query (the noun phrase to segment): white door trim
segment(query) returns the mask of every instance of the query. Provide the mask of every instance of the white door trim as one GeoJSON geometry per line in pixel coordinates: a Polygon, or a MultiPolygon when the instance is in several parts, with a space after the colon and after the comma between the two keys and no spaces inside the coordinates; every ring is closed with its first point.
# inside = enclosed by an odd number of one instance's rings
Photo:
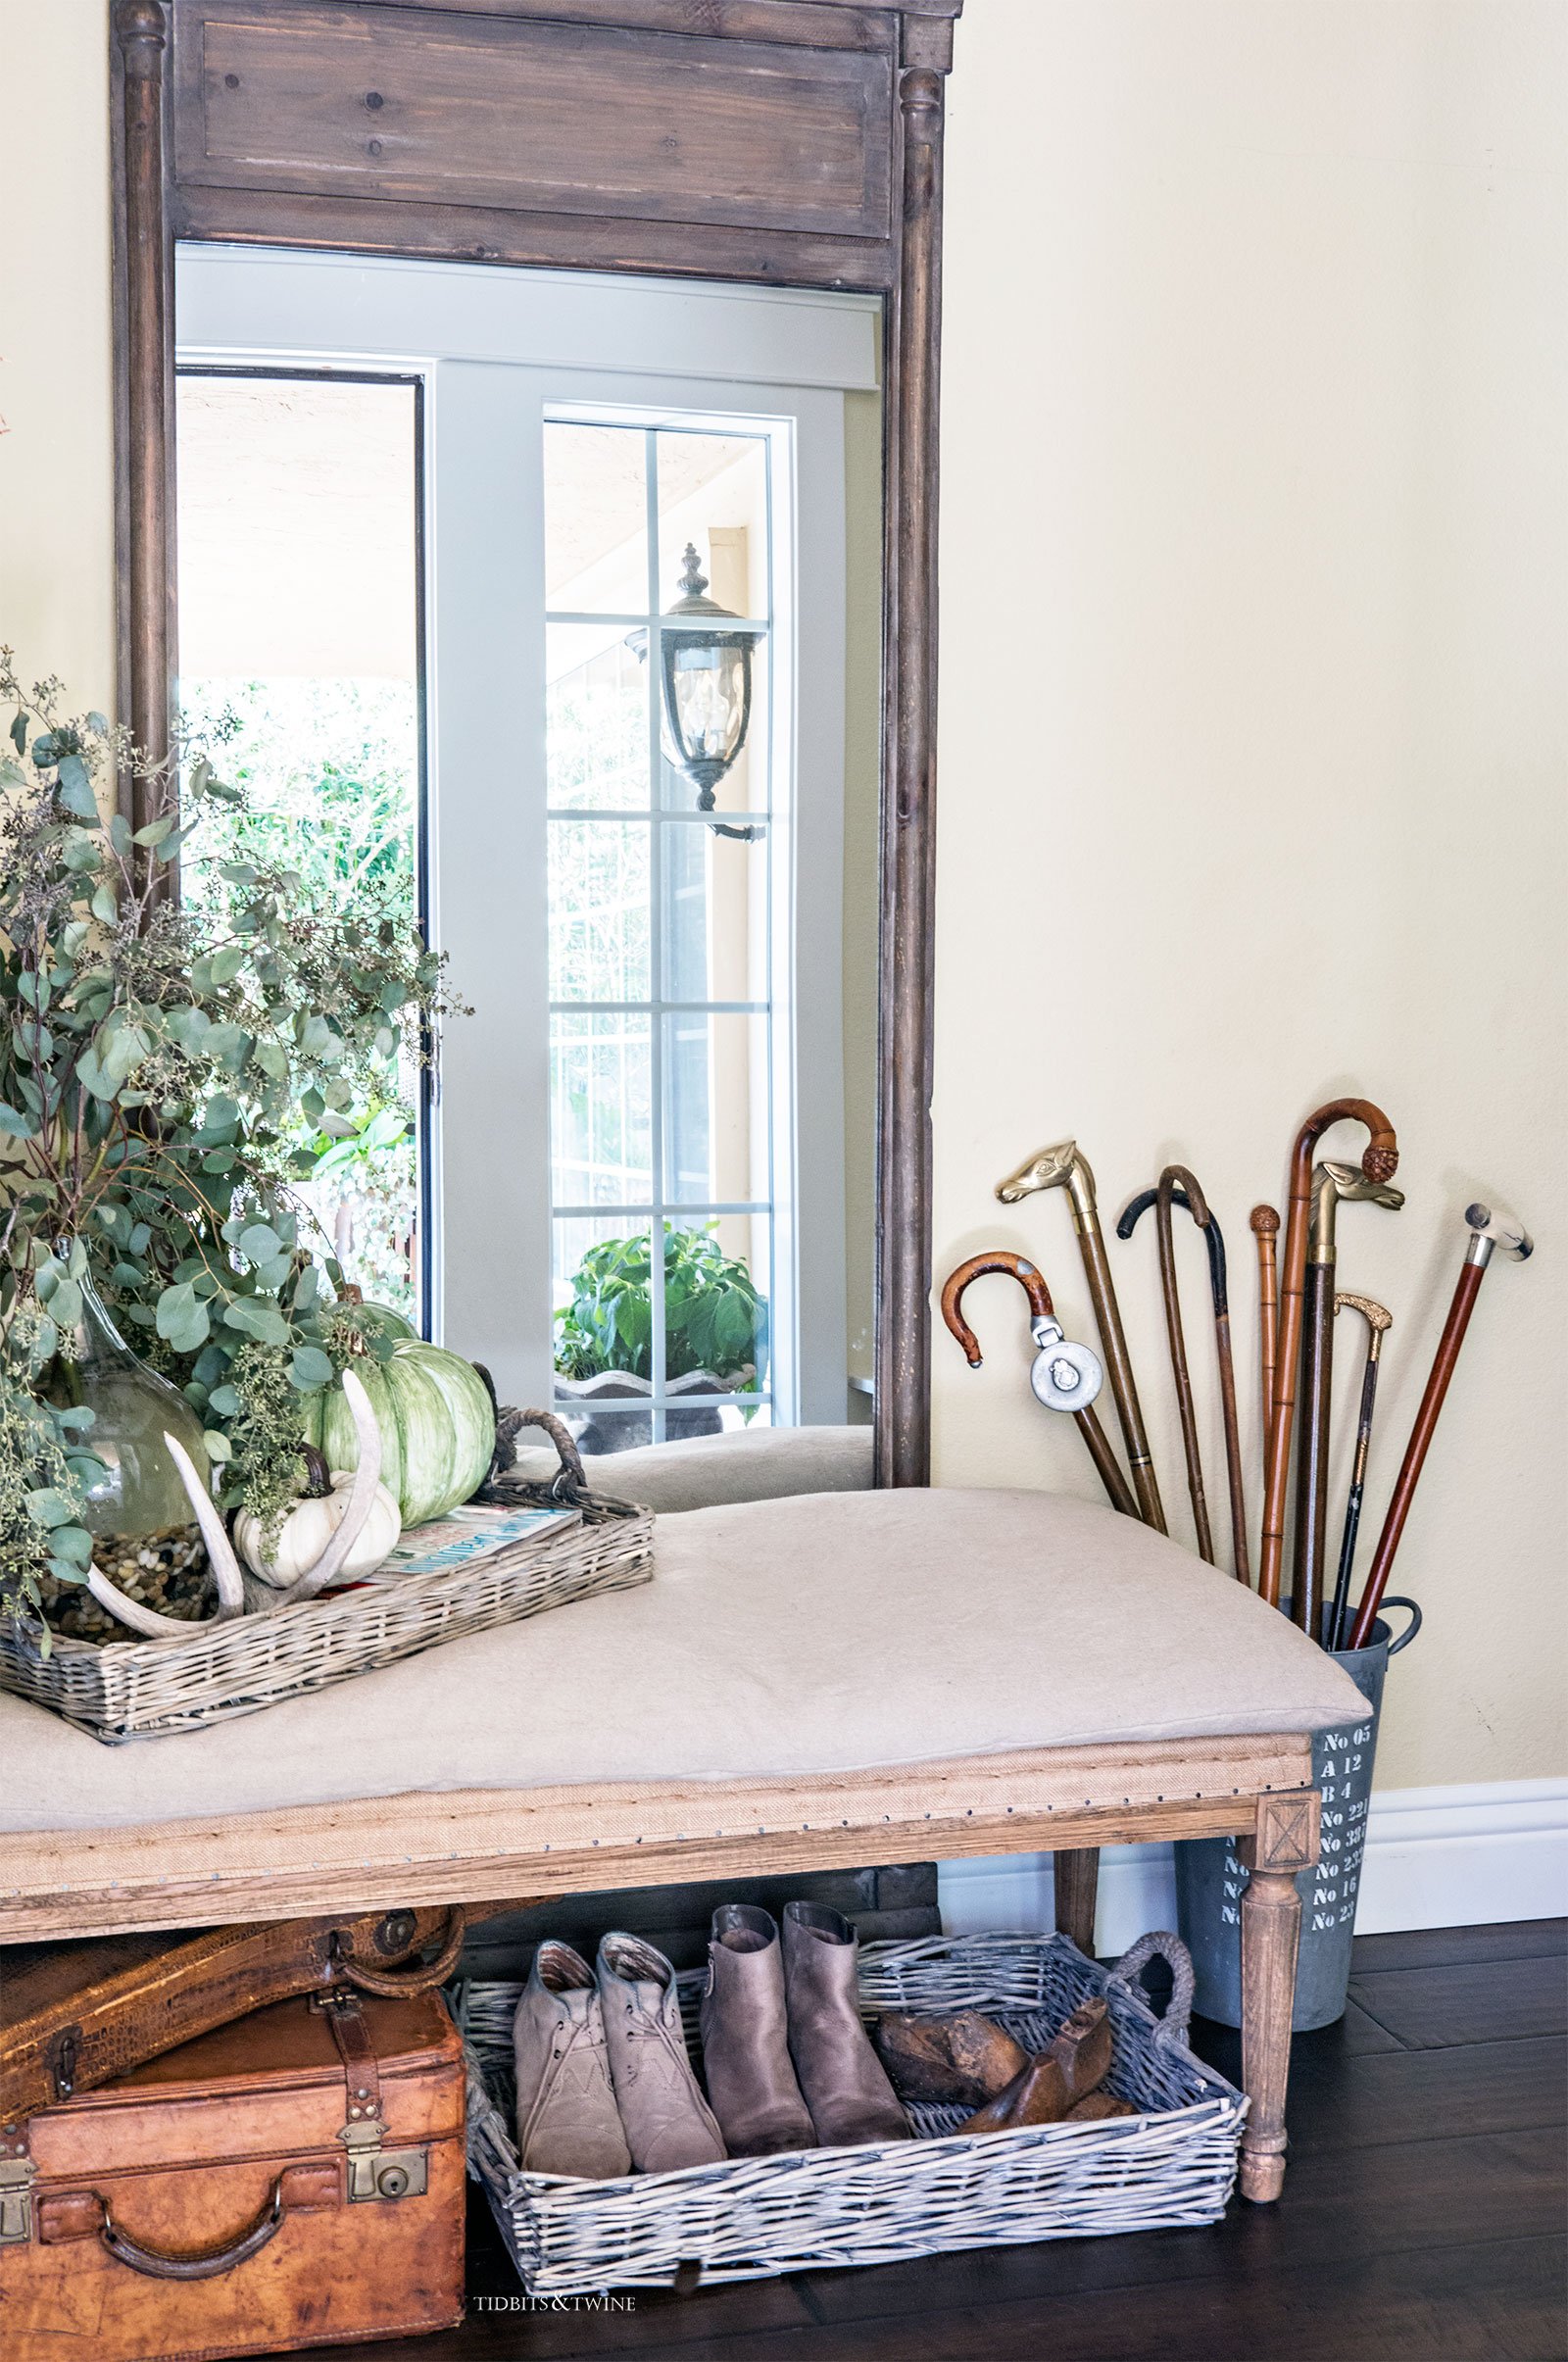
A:
{"type": "Polygon", "coordinates": [[[875,391],[880,384],[881,304],[874,296],[719,285],[708,282],[281,251],[263,247],[185,243],[176,249],[176,307],[181,360],[232,359],[248,347],[276,361],[340,349],[405,366],[435,357],[532,366],[728,378],[732,381],[875,391]]]}

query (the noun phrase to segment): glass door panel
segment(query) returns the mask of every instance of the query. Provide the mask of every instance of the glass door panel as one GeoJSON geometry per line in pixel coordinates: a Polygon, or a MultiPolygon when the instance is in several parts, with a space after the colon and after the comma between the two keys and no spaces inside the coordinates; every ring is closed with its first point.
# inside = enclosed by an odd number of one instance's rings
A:
{"type": "Polygon", "coordinates": [[[770,1413],[775,1182],[772,1147],[774,992],[770,970],[771,835],[767,820],[772,761],[767,674],[776,557],[770,511],[770,443],[764,434],[546,419],[549,822],[553,1027],[552,1134],[558,1401],[591,1450],[715,1430],[770,1413]],[[717,664],[718,724],[730,733],[717,775],[689,765],[708,657],[717,664]],[[705,596],[751,629],[741,638],[689,602],[705,596]],[[731,811],[744,813],[746,832],[717,833],[714,823],[731,811]],[[589,1209],[612,1203],[626,1210],[609,1229],[589,1209]],[[712,819],[698,804],[704,784],[715,790],[712,819]]]}

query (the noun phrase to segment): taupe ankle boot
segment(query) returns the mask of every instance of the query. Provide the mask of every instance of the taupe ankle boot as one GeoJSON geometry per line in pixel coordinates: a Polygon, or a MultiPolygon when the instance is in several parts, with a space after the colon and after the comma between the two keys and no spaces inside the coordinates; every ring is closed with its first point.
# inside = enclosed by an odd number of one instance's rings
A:
{"type": "Polygon", "coordinates": [[[539,1945],[514,2020],[517,2098],[516,2123],[519,2158],[526,2171],[599,2180],[629,2174],[632,2162],[611,2083],[600,1999],[589,1965],[570,1946],[549,1940],[539,1945]]]}
{"type": "Polygon", "coordinates": [[[635,2169],[657,2174],[722,2160],[727,2151],[717,2123],[704,2100],[689,2063],[671,1963],[649,1944],[631,1934],[608,1933],[599,1945],[597,1971],[612,2088],[635,2169]]]}
{"type": "Polygon", "coordinates": [[[786,1906],[782,1938],[790,2052],[820,2143],[825,2146],[889,2141],[911,2138],[909,2125],[867,2037],[857,2003],[858,1940],[852,1925],[838,1912],[794,1900],[786,1906]]]}
{"type": "Polygon", "coordinates": [[[708,1986],[700,2014],[708,2093],[731,2156],[758,2156],[816,2146],[816,2135],[790,2060],[783,1966],[777,1927],[769,1912],[751,1906],[727,1903],[712,1914],[708,1986]]]}

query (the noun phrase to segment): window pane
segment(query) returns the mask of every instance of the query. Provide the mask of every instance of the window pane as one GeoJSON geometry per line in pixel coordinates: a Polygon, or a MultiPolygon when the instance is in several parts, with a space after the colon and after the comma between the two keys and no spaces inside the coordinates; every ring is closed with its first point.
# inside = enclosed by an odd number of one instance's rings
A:
{"type": "Polygon", "coordinates": [[[756,618],[767,617],[767,445],[764,438],[665,430],[656,436],[659,497],[659,607],[665,610],[680,598],[686,549],[694,546],[700,569],[709,578],[708,596],[735,614],[756,618]]]}
{"type": "Polygon", "coordinates": [[[554,809],[640,810],[648,806],[650,758],[647,667],[630,646],[624,625],[551,625],[547,632],[547,738],[548,801],[554,809]]]}
{"type": "Polygon", "coordinates": [[[579,1015],[557,1011],[552,1020],[552,1199],[559,1206],[651,1202],[653,1192],[651,1138],[651,1019],[645,1014],[579,1015]]]}
{"type": "MultiPolygon", "coordinates": [[[[416,390],[408,383],[182,372],[177,381],[177,507],[182,718],[188,735],[211,742],[218,771],[246,792],[244,809],[212,807],[181,869],[188,902],[221,894],[217,860],[285,864],[299,874],[304,903],[324,910],[377,905],[406,923],[416,917],[419,813],[416,390]]],[[[368,1297],[419,1317],[418,1074],[411,1056],[373,1079],[363,1102],[349,1109],[358,1137],[338,1145],[305,1131],[288,1146],[314,1150],[325,1166],[299,1191],[349,1276],[368,1297]]]]}
{"type": "MultiPolygon", "coordinates": [[[[768,1325],[770,1220],[760,1216],[728,1217],[722,1234],[718,1220],[665,1223],[665,1384],[672,1403],[706,1393],[750,1393],[765,1389],[768,1354],[768,1325]]],[[[702,1414],[710,1424],[687,1426],[686,1433],[716,1432],[720,1421],[712,1411],[702,1414]]]]}
{"type": "Polygon", "coordinates": [[[673,1205],[762,1203],[769,1199],[770,1127],[767,1019],[761,1015],[688,1013],[671,1013],[664,1017],[664,1089],[665,1197],[673,1205]]]}
{"type": "Polygon", "coordinates": [[[550,823],[550,986],[552,1000],[640,1001],[650,998],[650,830],[645,823],[559,819],[550,823]]]}
{"type": "Polygon", "coordinates": [[[768,997],[768,889],[766,837],[753,844],[720,836],[702,823],[667,827],[663,835],[662,946],[665,999],[672,1002],[724,1001],[765,1002],[768,997]]]}
{"type": "Polygon", "coordinates": [[[553,612],[644,615],[648,608],[646,433],[642,428],[546,422],[544,430],[546,547],[545,605],[553,612]]]}

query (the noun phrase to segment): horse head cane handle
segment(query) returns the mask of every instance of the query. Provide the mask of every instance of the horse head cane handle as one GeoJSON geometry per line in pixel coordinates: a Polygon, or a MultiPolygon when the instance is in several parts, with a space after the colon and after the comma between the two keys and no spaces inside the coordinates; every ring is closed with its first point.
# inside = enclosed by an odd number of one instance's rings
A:
{"type": "Polygon", "coordinates": [[[1102,1379],[1099,1359],[1085,1347],[1066,1344],[1044,1275],[1027,1259],[1011,1251],[994,1250],[972,1255],[951,1273],[942,1290],[941,1306],[944,1322],[964,1352],[970,1368],[981,1367],[983,1359],[977,1337],[961,1313],[961,1299],[971,1282],[995,1272],[1011,1277],[1024,1287],[1029,1302],[1032,1335],[1038,1351],[1031,1374],[1032,1390],[1047,1407],[1068,1410],[1078,1426],[1114,1508],[1136,1518],[1140,1511],[1092,1405],[1102,1379]]]}
{"type": "MultiPolygon", "coordinates": [[[[1227,1262],[1222,1231],[1196,1177],[1184,1166],[1166,1166],[1157,1184],[1131,1200],[1116,1224],[1119,1238],[1129,1239],[1145,1211],[1155,1204],[1162,1288],[1175,1368],[1181,1324],[1169,1232],[1169,1206],[1181,1206],[1191,1213],[1207,1251],[1226,1452],[1234,1564],[1237,1579],[1250,1586],[1250,1578],[1243,1467],[1228,1302],[1227,1262]]],[[[1199,1487],[1202,1485],[1195,1421],[1190,1437],[1184,1410],[1183,1435],[1191,1478],[1196,1465],[1199,1487]]],[[[1178,1403],[1183,1403],[1182,1382],[1178,1377],[1178,1403]]],[[[1185,1376],[1185,1352],[1183,1344],[1180,1365],[1185,1376]]],[[[1211,1550],[1201,1552],[1214,1562],[1211,1550]]]]}
{"type": "Polygon", "coordinates": [[[1374,1103],[1347,1097],[1327,1103],[1308,1117],[1299,1130],[1294,1147],[1281,1290],[1274,1393],[1266,1439],[1264,1495],[1258,1593],[1267,1604],[1278,1605],[1284,1539],[1284,1512],[1295,1415],[1314,1152],[1319,1135],[1341,1120],[1360,1121],[1371,1135],[1361,1159],[1361,1172],[1369,1182],[1391,1180],[1398,1161],[1397,1142],[1390,1119],[1374,1103]]]}
{"type": "Polygon", "coordinates": [[[995,1187],[998,1201],[1010,1205],[1035,1192],[1063,1186],[1067,1191],[1084,1268],[1142,1518],[1158,1532],[1167,1530],[1098,1211],[1094,1173],[1074,1141],[1068,1140],[1040,1151],[995,1187]]]}
{"type": "Polygon", "coordinates": [[[1370,1637],[1421,1472],[1488,1262],[1495,1251],[1519,1261],[1533,1254],[1533,1241],[1520,1224],[1478,1204],[1466,1208],[1465,1219],[1472,1235],[1375,1552],[1348,1645],[1351,1649],[1363,1648],[1370,1637]]]}
{"type": "Polygon", "coordinates": [[[1341,1291],[1334,1298],[1335,1318],[1343,1309],[1358,1312],[1367,1323],[1368,1337],[1350,1480],[1334,1596],[1328,1618],[1325,1646],[1331,1650],[1343,1649],[1348,1609],[1348,1594],[1363,1498],[1383,1339],[1393,1324],[1393,1315],[1384,1305],[1365,1296],[1341,1291]]]}

